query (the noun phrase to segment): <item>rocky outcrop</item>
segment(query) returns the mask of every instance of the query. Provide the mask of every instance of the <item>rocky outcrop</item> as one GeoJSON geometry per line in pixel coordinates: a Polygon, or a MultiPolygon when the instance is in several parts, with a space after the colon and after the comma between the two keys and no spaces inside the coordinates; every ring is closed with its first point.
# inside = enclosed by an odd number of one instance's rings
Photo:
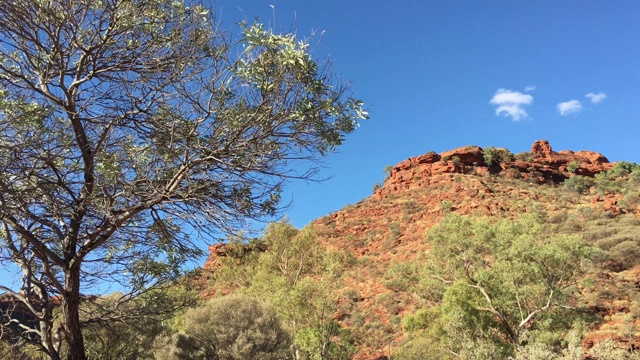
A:
{"type": "Polygon", "coordinates": [[[613,165],[609,163],[608,159],[599,153],[591,151],[582,151],[574,152],[569,150],[565,150],[557,152],[553,151],[548,141],[544,140],[538,140],[532,145],[531,154],[533,155],[535,163],[545,170],[554,170],[566,173],[572,173],[592,177],[599,172],[609,170],[613,165]]]}
{"type": "Polygon", "coordinates": [[[208,247],[209,252],[209,256],[202,269],[209,270],[214,270],[220,266],[220,258],[228,256],[225,250],[226,244],[215,244],[208,247]]]}
{"type": "Polygon", "coordinates": [[[444,152],[441,154],[441,158],[449,159],[453,161],[453,159],[459,159],[460,163],[468,165],[473,165],[475,164],[480,165],[484,165],[484,153],[482,148],[478,146],[468,146],[466,147],[460,147],[453,150],[444,152]]]}
{"type": "Polygon", "coordinates": [[[487,166],[485,162],[485,149],[478,146],[472,146],[462,147],[439,154],[432,152],[404,160],[394,167],[382,187],[376,191],[376,196],[420,187],[429,183],[429,178],[435,175],[451,173],[483,175],[487,173],[502,174],[506,177],[513,178],[529,179],[538,183],[560,183],[571,176],[580,175],[593,177],[597,173],[611,169],[615,165],[610,163],[606,157],[599,153],[591,151],[581,151],[575,152],[568,150],[555,152],[547,140],[538,140],[532,145],[530,153],[517,156],[513,156],[507,149],[490,149],[510,155],[501,160],[499,166],[487,166]]]}
{"type": "Polygon", "coordinates": [[[263,252],[267,249],[265,244],[261,242],[254,243],[232,244],[224,243],[214,244],[208,246],[209,256],[203,268],[204,270],[213,271],[220,267],[223,258],[239,259],[246,254],[254,252],[263,252]]]}

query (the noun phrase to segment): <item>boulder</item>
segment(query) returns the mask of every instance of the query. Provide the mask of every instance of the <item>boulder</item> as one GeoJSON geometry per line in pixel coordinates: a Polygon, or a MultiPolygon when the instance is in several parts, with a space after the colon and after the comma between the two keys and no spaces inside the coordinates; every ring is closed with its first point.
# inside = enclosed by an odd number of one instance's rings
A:
{"type": "Polygon", "coordinates": [[[452,159],[457,156],[462,164],[469,165],[474,165],[474,163],[480,165],[484,165],[483,149],[478,146],[467,146],[465,147],[460,147],[453,150],[444,152],[440,154],[441,158],[445,158],[452,159]]]}

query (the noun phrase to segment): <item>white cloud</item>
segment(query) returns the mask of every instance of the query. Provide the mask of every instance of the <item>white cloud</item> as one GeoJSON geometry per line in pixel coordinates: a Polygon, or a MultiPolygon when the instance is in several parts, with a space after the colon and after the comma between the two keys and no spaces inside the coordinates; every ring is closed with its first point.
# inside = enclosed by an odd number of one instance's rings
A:
{"type": "Polygon", "coordinates": [[[582,106],[579,100],[571,100],[570,101],[562,102],[557,104],[557,109],[561,116],[565,116],[573,113],[577,113],[581,111],[582,110],[582,106]]]}
{"type": "Polygon", "coordinates": [[[525,92],[531,92],[535,90],[536,90],[537,87],[532,85],[530,86],[526,86],[524,89],[525,92]]]}
{"type": "Polygon", "coordinates": [[[518,121],[522,118],[526,118],[528,115],[524,108],[527,105],[531,104],[533,101],[533,97],[528,94],[524,94],[520,92],[504,89],[498,89],[493,97],[490,101],[490,103],[497,106],[496,111],[497,117],[504,112],[504,116],[511,116],[514,121],[518,121]]]}
{"type": "Polygon", "coordinates": [[[601,92],[596,94],[591,92],[587,94],[584,96],[590,99],[592,103],[596,104],[599,103],[604,100],[607,96],[606,94],[601,92]]]}

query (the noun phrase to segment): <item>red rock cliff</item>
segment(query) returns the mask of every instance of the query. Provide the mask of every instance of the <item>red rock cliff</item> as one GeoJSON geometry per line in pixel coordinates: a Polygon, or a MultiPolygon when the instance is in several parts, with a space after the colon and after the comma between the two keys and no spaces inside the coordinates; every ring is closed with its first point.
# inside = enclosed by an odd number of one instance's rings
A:
{"type": "Polygon", "coordinates": [[[538,140],[532,145],[530,153],[514,156],[506,149],[493,149],[508,155],[497,165],[488,167],[485,161],[485,150],[477,146],[462,147],[439,154],[433,152],[404,160],[395,166],[382,187],[376,191],[376,196],[419,187],[429,183],[431,177],[438,174],[451,173],[474,174],[483,175],[489,172],[496,173],[505,172],[505,176],[533,179],[540,183],[552,182],[559,183],[574,175],[593,176],[602,171],[606,171],[612,168],[614,164],[609,163],[608,159],[599,153],[590,151],[581,151],[575,152],[568,150],[555,152],[547,140],[538,140]]]}

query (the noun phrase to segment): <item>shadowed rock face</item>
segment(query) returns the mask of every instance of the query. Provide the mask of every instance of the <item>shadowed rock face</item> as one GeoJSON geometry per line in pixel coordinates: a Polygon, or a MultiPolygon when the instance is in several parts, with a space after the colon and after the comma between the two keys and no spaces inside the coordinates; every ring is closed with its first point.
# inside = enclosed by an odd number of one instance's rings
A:
{"type": "MultiPolygon", "coordinates": [[[[538,183],[560,183],[569,177],[575,175],[580,175],[593,177],[597,173],[611,169],[615,165],[610,163],[606,157],[599,153],[591,151],[581,151],[575,152],[568,150],[555,152],[547,140],[537,140],[532,146],[527,160],[518,159],[506,160],[502,162],[497,166],[488,167],[485,163],[485,150],[477,146],[460,147],[440,154],[430,153],[410,158],[401,162],[394,167],[384,185],[376,192],[377,196],[420,187],[429,182],[428,178],[438,174],[455,173],[467,174],[474,173],[481,175],[491,172],[499,172],[508,171],[509,177],[515,177],[525,179],[535,178],[538,183]]],[[[496,149],[508,153],[508,149],[496,149]]]]}

